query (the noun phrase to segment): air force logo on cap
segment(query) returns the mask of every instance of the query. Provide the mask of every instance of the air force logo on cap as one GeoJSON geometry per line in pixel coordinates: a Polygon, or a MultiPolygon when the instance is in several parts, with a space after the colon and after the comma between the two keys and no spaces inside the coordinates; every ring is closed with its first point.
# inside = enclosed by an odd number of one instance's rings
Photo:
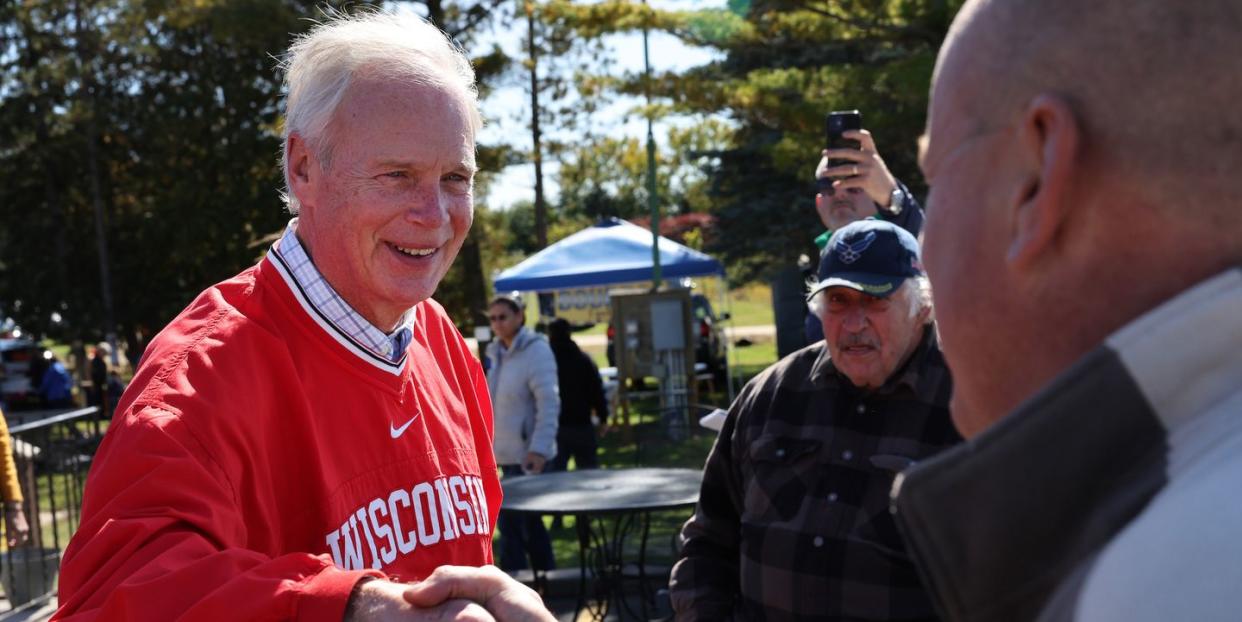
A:
{"type": "Polygon", "coordinates": [[[837,286],[847,287],[876,297],[885,297],[897,290],[907,277],[923,275],[919,254],[918,242],[910,233],[889,222],[873,219],[868,219],[852,223],[834,232],[825,253],[821,257],[817,283],[813,286],[810,297],[827,288],[837,286]]]}
{"type": "Polygon", "coordinates": [[[852,264],[860,258],[862,253],[866,251],[876,239],[875,231],[871,231],[857,241],[853,242],[842,240],[835,246],[835,250],[838,254],[841,262],[848,264],[852,264]]]}

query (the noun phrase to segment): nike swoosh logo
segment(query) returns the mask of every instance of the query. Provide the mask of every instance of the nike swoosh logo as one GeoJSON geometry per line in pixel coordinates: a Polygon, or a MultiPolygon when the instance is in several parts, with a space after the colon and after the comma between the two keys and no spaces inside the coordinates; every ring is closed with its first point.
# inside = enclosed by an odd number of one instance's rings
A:
{"type": "Polygon", "coordinates": [[[392,439],[396,439],[401,436],[412,423],[420,416],[417,414],[399,427],[393,427],[390,421],[390,434],[392,439]]]}

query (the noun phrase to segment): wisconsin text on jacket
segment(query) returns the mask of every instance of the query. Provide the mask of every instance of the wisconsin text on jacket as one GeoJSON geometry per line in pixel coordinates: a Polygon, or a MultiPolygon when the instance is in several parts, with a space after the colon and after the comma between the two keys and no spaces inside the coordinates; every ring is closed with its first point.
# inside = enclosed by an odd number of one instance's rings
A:
{"type": "Polygon", "coordinates": [[[396,560],[398,555],[408,555],[420,546],[432,546],[440,542],[473,535],[485,537],[490,533],[487,503],[482,480],[477,476],[455,475],[419,483],[408,490],[403,488],[394,490],[384,498],[376,498],[352,512],[339,528],[327,534],[326,539],[336,566],[346,570],[354,570],[366,568],[381,569],[396,560]]]}

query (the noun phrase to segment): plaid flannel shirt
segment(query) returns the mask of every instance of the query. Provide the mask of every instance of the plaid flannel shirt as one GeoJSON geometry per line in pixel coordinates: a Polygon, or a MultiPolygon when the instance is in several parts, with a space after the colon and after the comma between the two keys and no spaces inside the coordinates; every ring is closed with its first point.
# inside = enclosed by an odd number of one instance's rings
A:
{"type": "Polygon", "coordinates": [[[935,620],[934,608],[901,541],[889,509],[890,487],[897,472],[962,440],[949,419],[950,376],[930,326],[912,357],[881,388],[870,392],[858,390],[834,368],[823,341],[786,357],[750,382],[734,403],[706,464],[699,505],[683,530],[682,558],[673,569],[669,587],[678,620],[935,620]]]}

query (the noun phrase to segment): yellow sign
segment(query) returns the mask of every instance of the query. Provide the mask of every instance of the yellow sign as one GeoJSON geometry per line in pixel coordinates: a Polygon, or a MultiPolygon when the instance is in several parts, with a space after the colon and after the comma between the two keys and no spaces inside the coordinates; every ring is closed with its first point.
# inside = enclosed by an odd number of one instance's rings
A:
{"type": "Polygon", "coordinates": [[[615,290],[630,289],[643,286],[642,282],[601,286],[555,290],[555,316],[565,319],[574,324],[606,323],[610,320],[611,310],[610,292],[615,290]]]}
{"type": "Polygon", "coordinates": [[[609,320],[611,310],[610,306],[609,291],[610,287],[604,286],[559,290],[555,292],[555,313],[557,317],[563,318],[574,324],[605,323],[609,320]]]}

